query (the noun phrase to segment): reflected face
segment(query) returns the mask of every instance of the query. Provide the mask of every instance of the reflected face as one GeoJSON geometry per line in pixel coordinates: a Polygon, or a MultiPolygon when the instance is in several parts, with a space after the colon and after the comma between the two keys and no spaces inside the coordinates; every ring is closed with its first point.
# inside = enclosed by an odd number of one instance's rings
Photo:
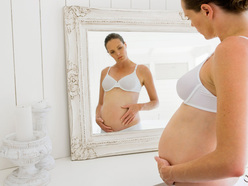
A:
{"type": "Polygon", "coordinates": [[[112,39],[106,44],[106,48],[108,52],[111,56],[112,57],[114,58],[116,62],[119,62],[127,59],[127,56],[126,43],[122,43],[119,39],[112,39]]]}
{"type": "Polygon", "coordinates": [[[214,36],[212,27],[206,15],[206,12],[202,10],[198,12],[194,11],[195,10],[186,9],[186,7],[184,1],[182,0],[181,3],[182,8],[186,18],[191,21],[191,26],[196,28],[199,33],[203,35],[206,39],[211,39],[216,36],[214,36]]]}

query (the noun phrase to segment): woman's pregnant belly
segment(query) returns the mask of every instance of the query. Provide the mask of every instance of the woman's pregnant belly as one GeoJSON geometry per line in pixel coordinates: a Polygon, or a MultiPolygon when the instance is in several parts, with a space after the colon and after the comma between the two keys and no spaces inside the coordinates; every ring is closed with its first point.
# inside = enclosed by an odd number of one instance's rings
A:
{"type": "Polygon", "coordinates": [[[137,114],[133,121],[127,125],[124,125],[121,120],[122,116],[126,113],[128,109],[124,108],[121,107],[128,104],[136,104],[138,99],[138,93],[131,92],[127,92],[122,90],[116,90],[114,89],[107,93],[104,97],[103,107],[102,108],[101,115],[105,125],[110,126],[115,131],[119,131],[130,127],[136,124],[140,121],[140,120],[138,112],[137,114]]]}
{"type": "MultiPolygon", "coordinates": [[[[179,164],[193,160],[205,155],[215,150],[216,146],[216,136],[215,113],[206,112],[189,106],[184,104],[183,103],[173,116],[162,133],[159,144],[159,156],[169,161],[171,165],[179,164]]],[[[230,179],[218,180],[209,182],[201,183],[176,183],[176,185],[189,186],[233,186],[237,179],[230,179]]]]}

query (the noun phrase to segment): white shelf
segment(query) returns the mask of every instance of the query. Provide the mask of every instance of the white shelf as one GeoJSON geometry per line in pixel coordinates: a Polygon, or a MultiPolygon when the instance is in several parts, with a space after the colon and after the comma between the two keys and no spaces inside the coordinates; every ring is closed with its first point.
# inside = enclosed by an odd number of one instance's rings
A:
{"type": "MultiPolygon", "coordinates": [[[[105,186],[153,186],[162,183],[162,181],[158,174],[157,165],[153,157],[157,155],[157,152],[150,152],[146,153],[143,153],[109,157],[95,159],[83,161],[71,161],[69,157],[61,159],[56,160],[55,168],[50,171],[51,179],[49,186],[100,186],[98,185],[105,186]]],[[[3,185],[5,179],[15,168],[0,171],[0,185],[3,185]]]]}

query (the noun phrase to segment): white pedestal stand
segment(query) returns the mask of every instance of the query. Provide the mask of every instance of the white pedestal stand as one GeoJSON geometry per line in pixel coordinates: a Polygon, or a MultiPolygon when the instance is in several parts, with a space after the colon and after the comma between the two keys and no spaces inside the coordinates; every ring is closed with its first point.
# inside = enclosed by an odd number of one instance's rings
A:
{"type": "Polygon", "coordinates": [[[26,142],[21,142],[16,140],[16,136],[15,133],[6,136],[3,140],[3,144],[0,150],[0,156],[4,157],[10,160],[16,165],[20,167],[15,170],[6,178],[5,182],[5,186],[46,186],[50,181],[50,176],[47,170],[37,168],[35,165],[42,160],[46,156],[51,153],[52,148],[52,144],[48,136],[44,132],[40,131],[34,131],[34,139],[26,142]]]}

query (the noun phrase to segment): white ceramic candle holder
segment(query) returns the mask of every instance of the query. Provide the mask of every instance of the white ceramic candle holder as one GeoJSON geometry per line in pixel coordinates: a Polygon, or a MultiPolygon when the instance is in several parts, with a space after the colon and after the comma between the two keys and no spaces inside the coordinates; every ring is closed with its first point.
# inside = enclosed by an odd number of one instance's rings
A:
{"type": "Polygon", "coordinates": [[[48,133],[47,130],[47,126],[48,116],[51,109],[50,107],[40,108],[38,108],[32,107],[32,115],[33,125],[33,129],[37,131],[42,131],[46,133],[46,134],[48,133]]]}
{"type": "Polygon", "coordinates": [[[16,133],[10,134],[4,137],[2,146],[0,149],[0,156],[1,156],[10,160],[19,167],[10,174],[5,180],[5,186],[47,186],[50,181],[50,176],[47,170],[37,168],[35,165],[39,162],[45,157],[50,154],[52,149],[52,145],[51,141],[47,135],[41,131],[34,131],[34,137],[32,140],[25,142],[21,142],[16,140],[16,133]]]}
{"type": "MultiPolygon", "coordinates": [[[[44,103],[46,102],[40,102],[32,107],[33,129],[37,131],[41,131],[48,135],[47,124],[49,112],[50,112],[51,108],[45,104],[44,103]]],[[[47,154],[43,159],[36,164],[36,167],[40,169],[50,170],[54,168],[55,162],[54,158],[49,154],[47,154]]]]}

